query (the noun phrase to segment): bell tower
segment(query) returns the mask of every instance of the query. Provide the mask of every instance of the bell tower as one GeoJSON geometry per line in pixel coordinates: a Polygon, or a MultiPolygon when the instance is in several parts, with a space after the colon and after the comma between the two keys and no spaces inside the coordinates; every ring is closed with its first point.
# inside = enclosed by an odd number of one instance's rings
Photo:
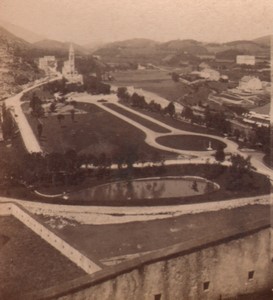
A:
{"type": "Polygon", "coordinates": [[[72,44],[70,44],[69,55],[69,60],[70,72],[71,76],[74,76],[75,74],[75,56],[74,49],[72,44]]]}

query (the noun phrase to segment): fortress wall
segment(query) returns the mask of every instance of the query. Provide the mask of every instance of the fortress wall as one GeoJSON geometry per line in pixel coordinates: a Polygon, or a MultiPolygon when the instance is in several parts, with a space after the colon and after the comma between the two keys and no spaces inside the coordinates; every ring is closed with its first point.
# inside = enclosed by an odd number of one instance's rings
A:
{"type": "Polygon", "coordinates": [[[137,260],[137,263],[130,261],[75,281],[42,291],[35,295],[33,299],[84,300],[128,300],[175,300],[179,299],[196,300],[217,300],[244,294],[271,290],[272,286],[270,246],[270,229],[267,227],[238,238],[228,239],[217,244],[200,246],[167,256],[161,250],[161,257],[149,257],[150,261],[145,261],[144,257],[137,260]]]}
{"type": "Polygon", "coordinates": [[[12,215],[33,231],[43,239],[51,245],[65,256],[86,272],[86,273],[91,274],[102,269],[98,265],[85,256],[76,249],[71,246],[39,222],[24,210],[17,205],[10,203],[0,203],[0,215],[12,215]]]}

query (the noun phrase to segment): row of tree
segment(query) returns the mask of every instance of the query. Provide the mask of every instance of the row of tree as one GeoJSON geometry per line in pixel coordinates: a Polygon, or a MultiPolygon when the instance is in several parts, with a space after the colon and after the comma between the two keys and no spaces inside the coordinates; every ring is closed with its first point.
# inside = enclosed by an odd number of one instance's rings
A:
{"type": "Polygon", "coordinates": [[[171,116],[172,117],[174,117],[175,113],[175,107],[173,102],[171,102],[164,108],[153,100],[151,102],[147,103],[145,97],[135,92],[131,95],[128,92],[127,88],[125,87],[119,87],[117,91],[117,97],[122,101],[134,107],[142,109],[146,109],[150,111],[162,114],[167,114],[171,116]]]}
{"type": "Polygon", "coordinates": [[[6,108],[5,102],[3,102],[2,107],[1,122],[2,122],[1,124],[3,136],[4,141],[12,138],[14,134],[15,128],[16,127],[12,116],[11,110],[6,108]]]}

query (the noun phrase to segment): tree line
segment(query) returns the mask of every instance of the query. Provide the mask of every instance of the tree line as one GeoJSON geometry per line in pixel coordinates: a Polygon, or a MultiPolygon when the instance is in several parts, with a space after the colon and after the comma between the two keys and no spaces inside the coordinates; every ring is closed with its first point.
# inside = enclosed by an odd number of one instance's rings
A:
{"type": "Polygon", "coordinates": [[[127,88],[125,87],[119,87],[117,91],[117,96],[120,100],[125,102],[125,103],[137,108],[150,110],[149,111],[167,115],[174,117],[175,113],[175,107],[173,102],[171,102],[164,108],[153,100],[151,102],[147,103],[145,97],[135,92],[131,95],[128,92],[127,88]]]}

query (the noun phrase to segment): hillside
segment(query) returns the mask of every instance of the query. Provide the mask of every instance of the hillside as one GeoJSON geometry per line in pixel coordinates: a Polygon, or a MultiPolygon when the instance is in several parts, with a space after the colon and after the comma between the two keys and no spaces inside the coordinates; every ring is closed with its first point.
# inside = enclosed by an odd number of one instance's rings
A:
{"type": "Polygon", "coordinates": [[[135,39],[130,39],[122,41],[118,41],[110,43],[107,44],[102,47],[104,48],[112,48],[116,47],[123,48],[152,48],[159,44],[158,42],[148,39],[137,38],[135,39]]]}
{"type": "Polygon", "coordinates": [[[0,27],[0,100],[11,95],[11,94],[19,92],[22,88],[22,85],[41,77],[43,74],[37,67],[33,60],[25,58],[23,54],[28,52],[31,48],[31,45],[25,41],[17,37],[2,27],[0,27]]]}
{"type": "Polygon", "coordinates": [[[0,26],[4,27],[7,30],[11,33],[20,38],[30,43],[33,43],[43,39],[44,37],[32,31],[28,30],[24,28],[13,24],[3,20],[0,20],[0,26]]]}
{"type": "MultiPolygon", "coordinates": [[[[47,39],[43,39],[45,40],[42,40],[32,44],[34,48],[41,50],[43,50],[48,54],[56,55],[56,53],[61,55],[65,53],[66,55],[68,52],[68,51],[70,43],[68,42],[62,42],[54,40],[47,39]]],[[[87,49],[77,44],[73,43],[72,43],[74,47],[75,53],[78,55],[86,55],[90,54],[90,51],[87,49]]]]}
{"type": "Polygon", "coordinates": [[[173,50],[190,53],[191,54],[204,54],[208,53],[208,51],[204,45],[200,42],[193,40],[174,40],[164,43],[163,42],[160,46],[161,49],[169,50],[173,50]]]}
{"type": "Polygon", "coordinates": [[[272,36],[268,35],[266,36],[265,36],[258,38],[254,39],[253,42],[255,42],[255,43],[263,45],[267,47],[270,47],[271,40],[272,36]]]}
{"type": "MultiPolygon", "coordinates": [[[[238,41],[234,41],[226,43],[205,43],[190,39],[182,40],[177,39],[162,43],[159,43],[151,40],[141,39],[134,39],[116,42],[105,45],[96,50],[94,54],[99,55],[110,62],[111,61],[151,62],[164,62],[170,55],[175,56],[180,56],[184,54],[191,56],[197,56],[203,54],[217,54],[224,55],[226,52],[229,56],[232,52],[233,55],[240,54],[263,55],[269,55],[269,36],[251,41],[244,40],[238,41]]],[[[175,59],[177,62],[179,59],[175,59]]]]}

